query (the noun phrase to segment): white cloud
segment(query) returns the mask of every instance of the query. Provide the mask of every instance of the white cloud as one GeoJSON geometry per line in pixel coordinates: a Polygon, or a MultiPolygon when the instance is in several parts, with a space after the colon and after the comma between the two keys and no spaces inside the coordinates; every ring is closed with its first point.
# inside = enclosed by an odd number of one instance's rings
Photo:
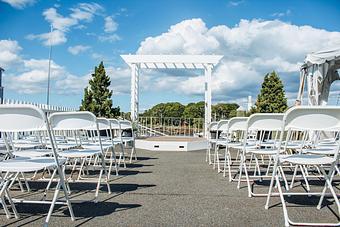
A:
{"type": "Polygon", "coordinates": [[[90,50],[90,46],[78,45],[74,46],[72,46],[68,47],[68,51],[72,54],[75,55],[79,55],[77,54],[82,53],[88,50],[89,48],[90,50]]]}
{"type": "MultiPolygon", "coordinates": [[[[3,79],[7,89],[14,91],[20,94],[37,94],[46,92],[48,73],[48,59],[25,59],[21,54],[22,49],[17,41],[13,40],[0,40],[0,66],[6,70],[3,79]]],[[[79,77],[68,72],[67,69],[53,61],[51,61],[51,88],[55,93],[68,95],[79,94],[80,95],[88,80],[88,75],[79,77]]]]}
{"type": "Polygon", "coordinates": [[[106,33],[110,33],[115,32],[118,28],[118,23],[114,21],[112,17],[111,16],[105,17],[104,21],[105,20],[104,30],[106,33]]]}
{"type": "Polygon", "coordinates": [[[94,16],[95,15],[103,11],[104,10],[102,6],[96,3],[79,3],[77,7],[73,8],[71,8],[71,10],[73,13],[69,16],[79,21],[84,20],[88,22],[92,21],[92,20],[94,16]]]}
{"type": "Polygon", "coordinates": [[[101,60],[102,61],[105,57],[105,56],[101,54],[94,52],[96,53],[92,53],[91,56],[93,59],[97,60],[101,60]]]}
{"type": "Polygon", "coordinates": [[[228,5],[234,7],[239,6],[239,5],[244,3],[244,0],[239,0],[241,1],[230,1],[229,0],[228,5]]]}
{"type": "Polygon", "coordinates": [[[22,9],[26,7],[27,6],[32,5],[37,1],[33,0],[0,0],[2,1],[9,4],[10,5],[14,8],[18,9],[22,9]]]}
{"type": "Polygon", "coordinates": [[[284,12],[276,12],[270,15],[273,17],[280,17],[289,16],[291,14],[291,10],[287,9],[289,10],[287,10],[284,12]]]}
{"type": "Polygon", "coordinates": [[[43,13],[45,20],[49,22],[53,27],[52,37],[47,33],[37,34],[39,35],[31,34],[26,37],[31,40],[36,39],[43,41],[43,45],[49,45],[52,38],[51,45],[58,45],[67,42],[66,34],[72,28],[84,28],[83,22],[90,22],[96,14],[99,14],[103,9],[99,4],[95,3],[80,3],[75,7],[70,9],[71,13],[67,16],[63,16],[57,12],[57,8],[52,8],[46,9],[43,13]]]}
{"type": "Polygon", "coordinates": [[[39,34],[37,35],[31,34],[25,37],[28,39],[31,40],[37,39],[43,42],[43,45],[47,46],[51,45],[53,46],[65,43],[68,41],[64,32],[59,30],[53,30],[52,32],[39,34]]]}
{"type": "Polygon", "coordinates": [[[111,42],[109,43],[115,42],[121,40],[120,36],[117,35],[117,34],[114,34],[110,35],[102,35],[98,36],[99,41],[104,42],[111,42]]]}
{"type": "MultiPolygon", "coordinates": [[[[237,25],[230,27],[223,25],[219,25],[208,28],[202,19],[192,19],[183,21],[170,27],[168,31],[157,36],[149,37],[142,41],[137,51],[138,54],[220,54],[225,56],[213,72],[213,96],[215,100],[233,100],[250,95],[256,98],[265,74],[274,70],[278,72],[285,83],[287,92],[297,93],[299,66],[307,53],[340,45],[340,32],[332,32],[307,26],[299,26],[277,20],[266,21],[262,20],[241,20],[237,25]]],[[[157,86],[189,95],[203,95],[203,76],[188,77],[191,74],[185,74],[181,77],[175,76],[171,72],[149,80],[148,89],[153,89],[157,86]]]]}
{"type": "Polygon", "coordinates": [[[83,76],[75,76],[71,74],[68,74],[67,76],[62,79],[58,80],[55,85],[57,90],[57,93],[60,94],[68,95],[77,94],[82,94],[83,91],[86,86],[88,86],[88,81],[90,78],[90,74],[83,76]]]}
{"type": "MultiPolygon", "coordinates": [[[[48,59],[31,59],[27,60],[24,60],[22,67],[23,73],[18,73],[9,77],[8,86],[9,89],[14,90],[19,93],[28,94],[40,93],[46,91],[47,82],[48,74],[48,59]]],[[[68,74],[64,68],[52,61],[51,64],[51,77],[50,77],[52,81],[62,78],[68,74]]]]}
{"type": "Polygon", "coordinates": [[[4,68],[5,69],[8,67],[21,62],[21,58],[19,55],[19,53],[21,50],[22,49],[17,42],[18,41],[6,40],[0,40],[0,67],[4,68]]]}

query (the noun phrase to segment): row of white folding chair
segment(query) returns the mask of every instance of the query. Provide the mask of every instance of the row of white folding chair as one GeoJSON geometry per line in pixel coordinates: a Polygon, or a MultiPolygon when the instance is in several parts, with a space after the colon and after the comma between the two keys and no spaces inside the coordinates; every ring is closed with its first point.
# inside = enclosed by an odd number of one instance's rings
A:
{"type": "MultiPolygon", "coordinates": [[[[338,209],[338,214],[340,214],[340,205],[338,197],[334,190],[332,183],[332,179],[335,173],[335,167],[338,163],[340,145],[337,140],[338,145],[333,154],[332,155],[316,154],[306,154],[301,152],[284,156],[280,155],[280,148],[275,155],[275,161],[273,173],[271,180],[265,208],[269,208],[270,197],[272,196],[274,183],[276,183],[279,193],[282,205],[285,223],[285,226],[294,225],[311,225],[334,226],[339,226],[340,222],[332,223],[309,223],[292,221],[289,217],[284,197],[284,195],[301,195],[301,193],[288,192],[284,193],[281,188],[280,180],[278,174],[278,168],[284,164],[287,163],[294,165],[311,166],[316,166],[321,172],[325,181],[325,184],[321,193],[321,196],[317,208],[320,209],[327,189],[329,189],[331,195],[338,209]],[[328,173],[326,173],[325,168],[330,165],[328,173]]],[[[280,143],[278,147],[285,141],[285,131],[294,130],[301,130],[313,132],[328,131],[340,131],[340,107],[296,107],[288,110],[285,114],[281,128],[280,143]]]]}
{"type": "Polygon", "coordinates": [[[65,161],[64,159],[60,159],[57,153],[57,150],[53,144],[53,138],[51,130],[45,115],[42,111],[36,107],[29,105],[0,105],[0,131],[3,133],[13,133],[28,131],[39,131],[43,130],[47,131],[48,136],[52,143],[52,147],[53,157],[43,157],[23,158],[21,157],[0,161],[0,171],[6,173],[1,179],[0,188],[0,199],[8,219],[11,215],[7,207],[5,196],[8,200],[16,218],[20,217],[14,205],[15,202],[30,202],[34,203],[51,204],[44,224],[47,226],[56,203],[57,203],[58,195],[61,188],[63,191],[66,202],[58,202],[58,204],[64,204],[68,206],[72,220],[74,220],[74,216],[70,200],[69,200],[65,182],[64,174],[62,168],[62,166],[65,161]],[[53,197],[52,201],[29,201],[12,199],[8,187],[13,177],[18,173],[29,173],[46,169],[50,169],[56,172],[59,176],[57,185],[53,197]]]}
{"type": "MultiPolygon", "coordinates": [[[[135,146],[135,138],[133,128],[131,121],[125,120],[117,120],[115,121],[111,121],[112,127],[114,129],[118,131],[117,135],[114,139],[115,144],[116,143],[120,143],[124,145],[122,148],[128,148],[131,150],[130,153],[130,157],[129,159],[131,164],[133,157],[136,161],[137,160],[137,156],[135,146]],[[130,130],[131,136],[129,135],[124,134],[128,134],[127,130],[130,130]]],[[[123,159],[125,166],[125,155],[123,159]]]]}
{"type": "MultiPolygon", "coordinates": [[[[239,149],[243,146],[242,153],[242,162],[243,162],[240,166],[240,173],[242,174],[242,169],[245,170],[249,196],[259,194],[254,194],[251,190],[249,178],[247,174],[247,167],[245,163],[247,154],[264,155],[269,156],[269,161],[274,160],[271,156],[277,154],[282,156],[282,152],[285,152],[287,148],[294,149],[301,149],[305,145],[310,145],[313,141],[306,141],[306,137],[301,140],[293,140],[292,134],[284,132],[286,130],[281,131],[283,120],[284,115],[280,114],[255,114],[245,121],[247,122],[244,128],[240,127],[239,129],[247,133],[251,131],[267,131],[275,132],[277,136],[285,133],[286,136],[285,140],[278,144],[275,140],[263,143],[263,140],[260,138],[256,147],[247,147],[247,140],[248,136],[244,136],[244,141],[242,146],[233,146],[239,149]],[[276,132],[280,130],[280,133],[276,132]]],[[[335,141],[333,140],[332,147],[328,146],[326,150],[332,150],[331,152],[322,154],[321,158],[328,159],[329,155],[334,155],[338,150],[338,144],[333,145],[335,141]]],[[[276,167],[274,172],[275,172],[277,180],[278,181],[278,176],[282,176],[285,182],[286,188],[287,190],[287,182],[285,179],[284,169],[283,171],[282,166],[282,165],[276,167]]],[[[228,155],[228,149],[226,149],[226,153],[224,173],[227,169],[227,163],[229,168],[228,169],[230,174],[230,169],[228,155]]],[[[320,147],[315,146],[318,148],[309,149],[302,149],[306,152],[313,151],[310,153],[316,153],[320,151],[320,147]]],[[[285,220],[285,224],[295,222],[291,222],[288,218],[287,211],[284,206],[285,220]]],[[[296,135],[301,134],[301,129],[305,136],[307,131],[301,127],[296,135]]],[[[278,194],[283,200],[283,195],[281,190],[278,194]]],[[[229,125],[232,125],[233,119],[229,120],[229,125]]],[[[290,110],[292,111],[291,115],[295,114],[294,110],[290,110]]],[[[309,178],[304,178],[307,183],[309,178]]],[[[305,110],[296,110],[297,112],[301,111],[303,112],[305,110]]],[[[334,163],[334,169],[338,166],[334,163]]],[[[326,146],[329,145],[329,140],[326,145],[322,144],[326,146]]],[[[225,143],[226,147],[228,148],[228,143],[225,143]]],[[[241,174],[239,176],[239,186],[240,180],[241,174]]],[[[336,124],[332,126],[337,128],[336,124]]],[[[333,174],[334,176],[334,171],[330,170],[333,174]]],[[[321,148],[325,151],[325,147],[321,148]]],[[[288,192],[285,194],[293,194],[288,192]]],[[[335,223],[336,226],[340,223],[335,223]]],[[[339,107],[338,109],[334,111],[339,111],[339,107]]],[[[267,178],[269,172],[267,171],[267,178]]],[[[326,191],[326,185],[324,189],[326,191]]],[[[272,196],[275,193],[271,193],[272,196]]],[[[295,166],[298,167],[297,163],[295,166]]],[[[231,131],[229,129],[229,134],[231,131]]],[[[325,110],[326,112],[329,110],[325,110]]],[[[304,167],[307,165],[303,165],[304,167]]],[[[314,225],[315,223],[311,223],[314,225]]]]}

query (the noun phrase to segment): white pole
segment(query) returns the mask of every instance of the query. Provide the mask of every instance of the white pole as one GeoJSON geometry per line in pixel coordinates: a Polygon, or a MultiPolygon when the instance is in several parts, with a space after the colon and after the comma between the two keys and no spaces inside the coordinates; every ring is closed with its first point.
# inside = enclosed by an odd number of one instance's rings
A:
{"type": "Polygon", "coordinates": [[[204,137],[207,138],[209,134],[209,126],[211,122],[211,80],[212,66],[211,64],[207,64],[205,68],[205,112],[204,137]]]}
{"type": "Polygon", "coordinates": [[[51,67],[51,63],[52,47],[52,43],[51,39],[52,39],[53,26],[51,24],[50,31],[50,36],[49,43],[50,45],[49,54],[48,71],[47,92],[47,102],[46,100],[47,105],[49,105],[50,97],[49,98],[50,94],[50,81],[51,67]]]}
{"type": "Polygon", "coordinates": [[[131,103],[130,107],[131,111],[131,119],[134,123],[135,122],[138,120],[138,116],[139,102],[138,104],[139,98],[139,83],[138,66],[136,63],[132,63],[134,64],[131,64],[131,103]]]}
{"type": "Polygon", "coordinates": [[[252,96],[248,96],[247,110],[249,112],[251,110],[252,104],[252,96]]]}

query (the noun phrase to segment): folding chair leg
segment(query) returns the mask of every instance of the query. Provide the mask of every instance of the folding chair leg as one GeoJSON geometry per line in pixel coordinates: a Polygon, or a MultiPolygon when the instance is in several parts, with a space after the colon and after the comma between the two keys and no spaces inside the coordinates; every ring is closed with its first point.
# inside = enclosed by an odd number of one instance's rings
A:
{"type": "Polygon", "coordinates": [[[284,219],[285,227],[289,227],[289,222],[288,213],[284,197],[283,195],[281,186],[278,175],[275,176],[275,177],[277,185],[278,185],[278,189],[280,197],[280,198],[282,205],[284,215],[284,219]]]}
{"type": "Polygon", "coordinates": [[[231,169],[232,162],[229,151],[228,154],[229,152],[228,156],[228,160],[227,158],[228,162],[228,169],[229,175],[228,173],[229,177],[229,182],[233,181],[232,180],[231,169]]]}
{"type": "Polygon", "coordinates": [[[294,169],[294,170],[291,182],[290,187],[292,189],[294,185],[295,178],[297,173],[298,165],[296,165],[294,169]]]}
{"type": "Polygon", "coordinates": [[[120,175],[119,174],[119,167],[117,163],[117,160],[116,155],[114,149],[116,148],[112,147],[112,151],[110,155],[111,163],[111,167],[112,165],[112,160],[114,161],[115,167],[116,176],[120,175]]]}
{"type": "Polygon", "coordinates": [[[302,175],[304,179],[308,193],[310,191],[310,187],[308,181],[305,171],[305,170],[302,165],[299,165],[300,169],[301,169],[302,175]]]}
{"type": "Polygon", "coordinates": [[[8,209],[7,205],[5,201],[4,195],[1,195],[0,198],[0,202],[2,205],[6,215],[7,220],[8,219],[12,218],[11,217],[10,211],[8,209]]]}
{"type": "Polygon", "coordinates": [[[53,172],[51,177],[46,188],[44,193],[44,197],[46,197],[47,193],[47,192],[49,189],[55,176],[57,170],[56,168],[53,172]]]}
{"type": "Polygon", "coordinates": [[[216,144],[215,147],[213,157],[213,169],[217,168],[216,167],[216,163],[217,157],[216,156],[218,155],[216,155],[218,147],[216,144]]]}
{"type": "Polygon", "coordinates": [[[5,189],[5,194],[11,206],[13,212],[16,219],[20,218],[20,216],[17,211],[14,203],[9,193],[8,188],[5,189]]]}
{"type": "Polygon", "coordinates": [[[282,167],[280,165],[278,168],[279,172],[280,171],[282,179],[284,180],[285,188],[288,192],[289,188],[287,180],[284,172],[282,167]]]}
{"type": "Polygon", "coordinates": [[[273,171],[270,184],[268,193],[266,203],[265,205],[265,209],[268,209],[269,207],[270,199],[272,192],[275,179],[275,178],[277,174],[277,172],[278,160],[274,160],[275,163],[274,164],[273,171]]]}
{"type": "Polygon", "coordinates": [[[51,203],[48,214],[45,220],[44,226],[47,227],[51,216],[54,209],[55,204],[57,200],[60,188],[60,181],[58,181],[56,189],[51,203]]]}
{"type": "Polygon", "coordinates": [[[2,205],[6,215],[6,218],[9,219],[11,218],[11,215],[8,209],[5,198],[4,197],[5,191],[8,186],[9,182],[7,179],[2,185],[2,187],[0,191],[0,202],[2,205]]]}
{"type": "Polygon", "coordinates": [[[23,178],[25,185],[27,189],[27,192],[30,192],[30,187],[26,178],[24,174],[25,173],[20,172],[22,173],[20,173],[23,178]]]}
{"type": "Polygon", "coordinates": [[[243,170],[243,166],[244,158],[242,154],[241,156],[241,160],[239,168],[239,176],[238,180],[237,189],[240,189],[240,184],[243,170]]]}
{"type": "Polygon", "coordinates": [[[226,147],[224,158],[224,163],[223,172],[223,176],[226,177],[226,173],[227,163],[227,149],[226,147]]]}
{"type": "Polygon", "coordinates": [[[340,213],[340,204],[339,199],[338,199],[336,194],[333,188],[332,183],[331,184],[334,174],[334,164],[330,167],[329,174],[327,175],[323,167],[320,167],[320,169],[324,176],[326,182],[325,183],[324,189],[323,189],[321,197],[318,204],[317,208],[320,209],[324,198],[327,187],[327,185],[330,191],[333,196],[336,204],[337,204],[338,210],[339,215],[340,213]]]}
{"type": "Polygon", "coordinates": [[[247,183],[248,193],[248,197],[251,197],[251,187],[248,174],[246,163],[244,161],[243,165],[244,163],[244,169],[247,183]]]}
{"type": "Polygon", "coordinates": [[[103,169],[101,169],[100,172],[96,188],[95,195],[95,200],[94,200],[96,204],[98,201],[99,187],[100,187],[102,175],[103,173],[103,169]]]}

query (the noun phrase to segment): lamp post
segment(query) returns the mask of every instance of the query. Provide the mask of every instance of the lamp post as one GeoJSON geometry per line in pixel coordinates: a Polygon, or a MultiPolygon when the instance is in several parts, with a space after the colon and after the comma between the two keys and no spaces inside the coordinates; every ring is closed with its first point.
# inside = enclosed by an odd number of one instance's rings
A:
{"type": "Polygon", "coordinates": [[[5,70],[4,69],[0,67],[0,104],[3,104],[3,91],[4,89],[2,85],[2,74],[5,70]]]}
{"type": "Polygon", "coordinates": [[[49,105],[50,93],[50,81],[51,67],[51,63],[52,47],[52,40],[51,42],[52,38],[53,26],[51,25],[49,44],[50,44],[49,53],[48,71],[48,75],[47,88],[47,102],[46,100],[47,105],[49,105]]]}

